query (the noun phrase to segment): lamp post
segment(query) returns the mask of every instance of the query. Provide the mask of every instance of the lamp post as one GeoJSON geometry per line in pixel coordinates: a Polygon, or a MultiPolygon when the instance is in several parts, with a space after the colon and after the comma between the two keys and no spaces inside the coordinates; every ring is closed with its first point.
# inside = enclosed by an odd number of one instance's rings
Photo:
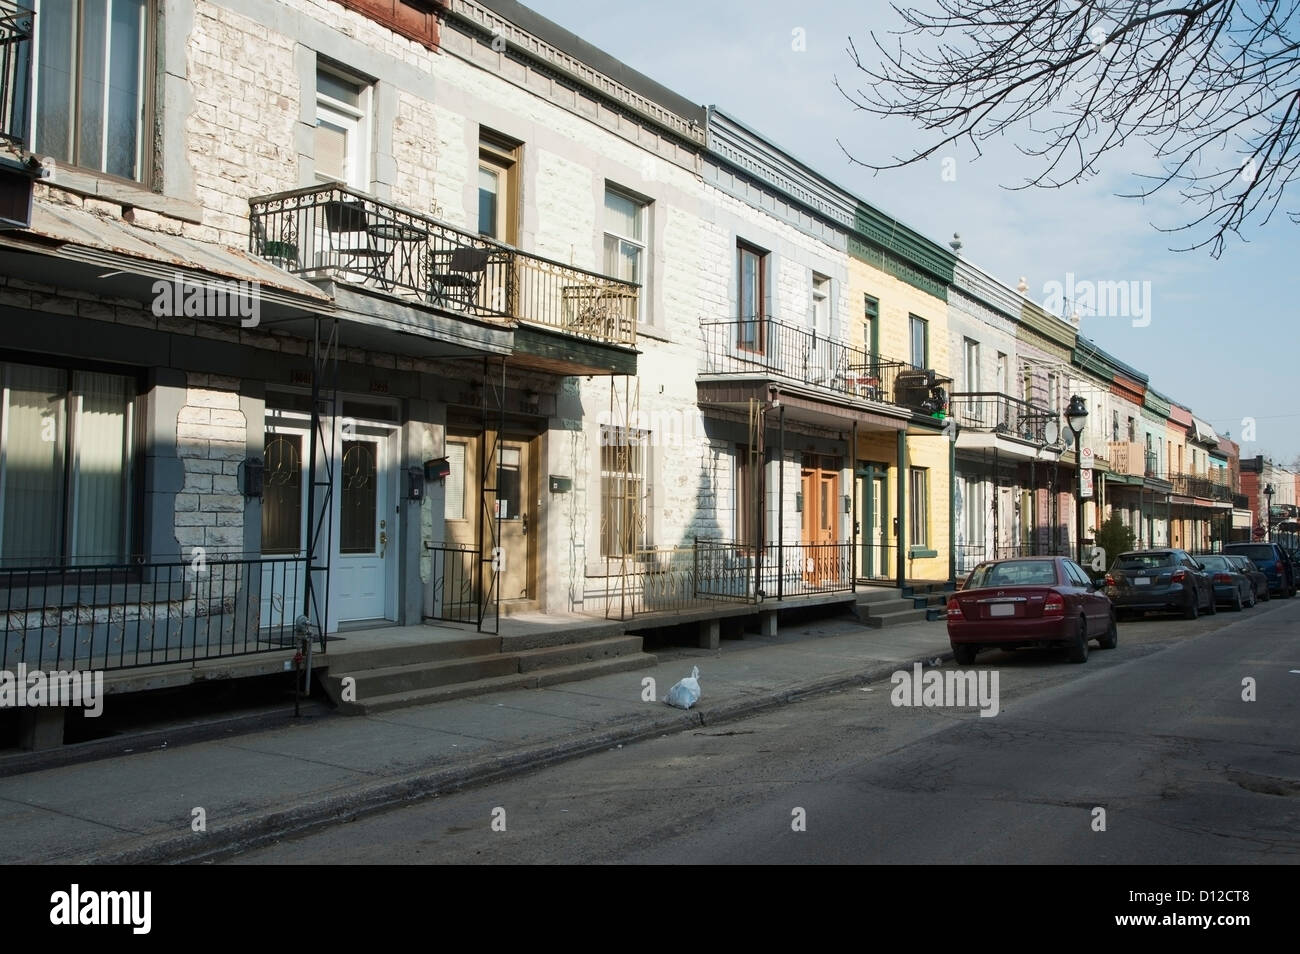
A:
{"type": "Polygon", "coordinates": [[[1071,397],[1066,413],[1067,422],[1075,440],[1077,474],[1076,483],[1076,559],[1082,566],[1084,562],[1083,553],[1083,528],[1084,524],[1082,486],[1082,452],[1081,437],[1088,414],[1086,403],[1082,397],[1076,394],[1071,397]]]}
{"type": "Polygon", "coordinates": [[[1265,516],[1265,520],[1267,532],[1267,539],[1271,544],[1271,511],[1272,507],[1271,502],[1275,492],[1271,483],[1266,485],[1263,493],[1268,502],[1265,516]]]}

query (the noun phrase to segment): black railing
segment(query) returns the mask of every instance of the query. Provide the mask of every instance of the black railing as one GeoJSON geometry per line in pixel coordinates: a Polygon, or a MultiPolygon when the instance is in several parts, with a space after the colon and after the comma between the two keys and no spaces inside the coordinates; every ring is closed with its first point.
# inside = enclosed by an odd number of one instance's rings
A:
{"type": "Polygon", "coordinates": [[[415,300],[428,306],[488,319],[516,320],[603,342],[630,345],[635,343],[640,286],[526,253],[338,184],[330,184],[250,199],[250,251],[286,271],[306,277],[324,277],[415,300]]]}
{"type": "Polygon", "coordinates": [[[301,611],[308,562],[302,557],[286,557],[58,568],[38,567],[0,569],[0,670],[25,663],[29,669],[56,670],[120,669],[248,655],[292,648],[296,644],[295,623],[301,611]]]}
{"type": "Polygon", "coordinates": [[[425,542],[425,550],[429,557],[429,576],[432,592],[432,610],[425,618],[453,622],[481,624],[484,610],[481,594],[482,563],[479,550],[472,546],[446,543],[432,544],[425,542]]]}
{"type": "Polygon", "coordinates": [[[899,405],[921,413],[934,414],[946,412],[947,396],[942,386],[951,380],[926,369],[876,355],[808,329],[765,317],[749,319],[701,322],[701,330],[704,341],[704,374],[729,375],[756,375],[779,378],[861,400],[899,405]]]}
{"type": "Polygon", "coordinates": [[[773,544],[766,547],[762,578],[762,591],[764,598],[784,599],[794,597],[851,591],[854,583],[852,570],[853,544],[848,542],[821,543],[773,544]]]}
{"type": "Polygon", "coordinates": [[[19,147],[26,145],[30,121],[32,46],[34,12],[24,9],[12,0],[0,0],[0,139],[19,147]]]}
{"type": "Polygon", "coordinates": [[[898,546],[891,544],[879,544],[859,543],[856,549],[856,574],[859,579],[872,580],[880,580],[895,579],[897,575],[897,562],[898,546]]]}
{"type": "Polygon", "coordinates": [[[1233,495],[1229,486],[1202,475],[1176,474],[1170,477],[1174,493],[1179,495],[1224,502],[1230,501],[1233,495]]]}
{"type": "Polygon", "coordinates": [[[1232,504],[1234,509],[1243,510],[1251,510],[1249,496],[1242,494],[1232,494],[1231,498],[1232,504]]]}
{"type": "Polygon", "coordinates": [[[1145,463],[1144,476],[1148,478],[1157,479],[1164,479],[1159,467],[1159,455],[1153,452],[1145,452],[1145,463]]]}
{"type": "Polygon", "coordinates": [[[993,558],[994,548],[986,544],[958,544],[955,548],[956,572],[958,576],[965,576],[980,563],[993,558]]]}
{"type": "Polygon", "coordinates": [[[963,428],[991,432],[1040,445],[1047,444],[1046,423],[1057,419],[1057,414],[1039,405],[998,392],[954,392],[951,396],[951,414],[963,428]]]}

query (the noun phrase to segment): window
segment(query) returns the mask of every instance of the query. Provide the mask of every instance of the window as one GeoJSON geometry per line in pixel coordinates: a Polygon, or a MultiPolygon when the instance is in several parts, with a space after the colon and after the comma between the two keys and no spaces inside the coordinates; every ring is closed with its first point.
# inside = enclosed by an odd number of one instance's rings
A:
{"type": "Polygon", "coordinates": [[[831,309],[830,304],[831,280],[824,276],[814,273],[812,277],[811,307],[813,324],[813,329],[820,338],[829,338],[831,333],[831,309]]]}
{"type": "Polygon", "coordinates": [[[133,517],[136,512],[134,450],[135,380],[122,375],[0,362],[0,563],[11,567],[120,564],[126,562],[134,545],[133,517]]]}
{"type": "Polygon", "coordinates": [[[264,467],[262,511],[261,553],[266,556],[297,554],[303,550],[302,519],[303,504],[302,483],[302,462],[303,438],[301,434],[283,433],[269,430],[264,433],[264,467]]]}
{"type": "Polygon", "coordinates": [[[601,557],[613,557],[633,554],[647,547],[648,464],[650,432],[602,424],[600,445],[602,492],[601,530],[601,557]]]}
{"type": "Polygon", "coordinates": [[[741,243],[738,246],[738,335],[737,346],[743,349],[760,353],[764,351],[765,333],[765,267],[766,253],[741,243]]]}
{"type": "Polygon", "coordinates": [[[1059,377],[1055,374],[1049,373],[1047,377],[1047,405],[1049,410],[1053,412],[1059,411],[1059,377]]]}
{"type": "Polygon", "coordinates": [[[964,370],[964,386],[966,391],[977,392],[981,390],[980,383],[980,351],[978,342],[964,337],[963,342],[964,370]]]}
{"type": "Polygon", "coordinates": [[[315,177],[322,182],[338,182],[357,189],[366,189],[369,180],[367,111],[368,109],[368,85],[329,67],[319,67],[317,73],[317,99],[315,141],[315,177]]]}
{"type": "Polygon", "coordinates": [[[879,351],[879,300],[870,296],[864,296],[864,347],[868,354],[873,357],[877,356],[879,351]]]}
{"type": "Polygon", "coordinates": [[[928,322],[924,319],[911,314],[910,319],[910,343],[911,347],[910,358],[911,364],[918,369],[928,368],[928,322]]]}
{"type": "Polygon", "coordinates": [[[757,544],[759,512],[758,503],[758,484],[759,466],[754,457],[753,448],[746,445],[737,445],[735,461],[735,517],[734,524],[737,544],[752,546],[757,544]]]}
{"type": "Polygon", "coordinates": [[[1004,353],[998,351],[996,361],[996,387],[998,392],[1004,394],[1009,394],[1008,369],[1008,356],[1004,353]]]}
{"type": "MultiPolygon", "coordinates": [[[[646,278],[646,227],[647,203],[606,187],[605,200],[604,268],[608,276],[644,286],[646,278]]],[[[645,322],[646,296],[644,287],[638,298],[638,322],[645,322]]]]}
{"type": "Polygon", "coordinates": [[[928,534],[928,470],[921,468],[911,468],[909,480],[909,509],[910,515],[908,543],[913,546],[927,546],[929,541],[928,534]]]}
{"type": "Polygon", "coordinates": [[[149,32],[153,20],[150,0],[29,0],[18,5],[35,8],[36,54],[33,72],[35,105],[31,138],[33,151],[74,165],[138,182],[147,179],[145,162],[152,145],[148,142],[149,32]]]}
{"type": "Polygon", "coordinates": [[[465,506],[465,476],[467,452],[467,443],[449,440],[446,444],[446,453],[450,470],[445,483],[444,518],[448,520],[462,520],[466,519],[465,506]]]}
{"type": "Polygon", "coordinates": [[[984,481],[981,479],[961,478],[963,486],[963,527],[965,544],[975,546],[982,546],[985,539],[985,522],[987,507],[984,481]]]}
{"type": "Polygon", "coordinates": [[[1120,431],[1119,414],[1118,410],[1112,410],[1112,440],[1116,442],[1120,442],[1120,431]]]}
{"type": "Polygon", "coordinates": [[[510,245],[518,245],[518,173],[521,144],[486,130],[481,130],[478,171],[478,231],[482,235],[510,245]]]}
{"type": "MultiPolygon", "coordinates": [[[[1136,442],[1136,430],[1135,419],[1132,417],[1127,417],[1127,436],[1130,443],[1136,442]]],[[[1147,449],[1150,450],[1150,438],[1148,434],[1147,439],[1147,449]]]]}

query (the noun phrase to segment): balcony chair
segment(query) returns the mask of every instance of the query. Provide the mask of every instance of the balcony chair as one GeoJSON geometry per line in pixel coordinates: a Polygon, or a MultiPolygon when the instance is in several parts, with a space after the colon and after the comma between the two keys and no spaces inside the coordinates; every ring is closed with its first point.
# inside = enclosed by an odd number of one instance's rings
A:
{"type": "Polygon", "coordinates": [[[431,255],[430,298],[436,304],[446,306],[454,304],[461,310],[468,310],[475,304],[491,255],[491,249],[483,247],[460,246],[445,252],[436,252],[431,255]]]}
{"type": "Polygon", "coordinates": [[[393,286],[386,273],[386,267],[392,255],[392,249],[382,247],[376,243],[369,214],[361,201],[331,200],[323,204],[330,245],[326,253],[333,263],[345,271],[361,275],[366,282],[372,281],[387,290],[393,286]]]}

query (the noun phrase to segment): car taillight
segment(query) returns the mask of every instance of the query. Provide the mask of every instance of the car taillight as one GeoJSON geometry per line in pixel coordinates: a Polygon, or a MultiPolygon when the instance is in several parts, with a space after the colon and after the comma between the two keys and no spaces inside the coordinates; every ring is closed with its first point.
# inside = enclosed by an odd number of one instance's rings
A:
{"type": "Polygon", "coordinates": [[[1215,573],[1213,579],[1215,583],[1231,583],[1232,579],[1230,575],[1226,573],[1215,573]]]}
{"type": "Polygon", "coordinates": [[[1277,561],[1275,564],[1275,570],[1279,575],[1283,573],[1283,565],[1281,561],[1277,561]]]}
{"type": "Polygon", "coordinates": [[[1047,594],[1043,609],[1043,616],[1064,616],[1065,604],[1063,596],[1059,593],[1055,591],[1051,591],[1047,594]]]}
{"type": "Polygon", "coordinates": [[[963,616],[958,600],[955,598],[950,598],[947,604],[947,616],[950,618],[960,618],[963,616]]]}
{"type": "Polygon", "coordinates": [[[1108,573],[1105,578],[1105,586],[1115,586],[1117,585],[1116,581],[1112,575],[1108,573]]]}
{"type": "Polygon", "coordinates": [[[1171,583],[1180,583],[1184,581],[1186,577],[1186,572],[1181,569],[1174,572],[1171,577],[1171,583]]]}

